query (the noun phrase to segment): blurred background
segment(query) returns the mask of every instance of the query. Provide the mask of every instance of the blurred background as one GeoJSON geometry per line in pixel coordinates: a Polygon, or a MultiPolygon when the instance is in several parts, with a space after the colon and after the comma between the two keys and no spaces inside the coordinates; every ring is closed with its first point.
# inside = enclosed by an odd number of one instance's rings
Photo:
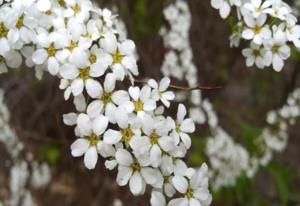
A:
{"type": "MultiPolygon", "coordinates": [[[[143,205],[149,205],[149,193],[141,197],[133,197],[127,187],[119,187],[115,181],[116,173],[107,171],[104,167],[104,161],[100,159],[95,170],[89,171],[84,167],[82,158],[72,158],[70,151],[70,145],[74,140],[73,128],[66,126],[62,123],[62,114],[75,110],[72,102],[65,102],[63,98],[63,92],[58,88],[59,80],[46,73],[41,81],[36,80],[33,70],[21,68],[0,76],[0,87],[6,91],[5,99],[11,114],[11,126],[20,138],[39,161],[45,161],[50,164],[52,175],[52,182],[45,188],[33,192],[40,206],[56,205],[95,206],[110,206],[116,198],[120,199],[125,206],[143,205]]],[[[247,68],[240,48],[230,48],[228,38],[231,32],[229,24],[224,20],[220,18],[218,12],[211,7],[209,0],[188,0],[192,15],[192,25],[190,33],[191,43],[194,54],[194,61],[198,69],[199,86],[222,86],[219,90],[202,91],[203,96],[211,100],[219,117],[220,125],[239,142],[248,137],[257,136],[265,125],[265,116],[269,110],[280,108],[286,101],[288,94],[298,87],[300,82],[300,55],[297,51],[293,51],[282,72],[278,73],[270,69],[247,68]]],[[[240,177],[235,187],[224,189],[214,195],[213,206],[236,206],[240,205],[271,206],[283,205],[296,206],[300,205],[300,138],[300,126],[297,124],[289,129],[289,140],[287,148],[283,153],[277,154],[271,164],[265,168],[261,169],[254,179],[240,177]]],[[[160,27],[165,23],[162,12],[164,7],[171,1],[135,0],[98,0],[100,7],[117,8],[121,19],[125,22],[128,32],[128,36],[135,41],[138,50],[140,77],[160,79],[162,75],[160,69],[164,56],[163,41],[159,34],[160,27]]],[[[193,140],[192,148],[187,158],[190,166],[199,166],[204,160],[203,151],[204,137],[209,134],[208,127],[204,125],[198,128],[193,140]]],[[[0,163],[0,199],[10,194],[7,190],[7,180],[9,169],[0,163]]],[[[0,162],[5,161],[8,156],[0,143],[0,162]]]]}

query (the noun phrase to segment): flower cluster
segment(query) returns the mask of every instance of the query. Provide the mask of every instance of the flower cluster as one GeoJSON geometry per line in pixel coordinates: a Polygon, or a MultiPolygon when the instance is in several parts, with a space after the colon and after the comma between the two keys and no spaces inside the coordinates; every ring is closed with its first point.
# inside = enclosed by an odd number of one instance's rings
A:
{"type": "MultiPolygon", "coordinates": [[[[36,205],[34,200],[30,189],[38,189],[42,188],[48,184],[51,178],[50,167],[45,163],[40,164],[32,158],[32,153],[25,151],[24,145],[19,139],[16,135],[11,129],[9,125],[10,114],[4,102],[4,92],[0,89],[0,143],[3,144],[6,151],[10,158],[8,162],[6,163],[10,170],[9,187],[10,197],[6,199],[0,200],[0,205],[9,205],[13,206],[22,205],[29,205],[33,206],[36,205]],[[28,189],[28,185],[30,186],[28,189]]],[[[3,189],[7,189],[4,186],[3,189]]]]}
{"type": "Polygon", "coordinates": [[[233,141],[233,137],[230,137],[226,132],[221,129],[218,129],[216,134],[212,137],[208,139],[206,146],[206,154],[209,159],[211,169],[210,170],[212,188],[216,191],[223,187],[234,186],[238,177],[244,173],[250,178],[254,177],[260,166],[266,166],[272,159],[274,152],[282,152],[286,147],[288,139],[288,126],[296,123],[299,121],[300,113],[300,89],[296,89],[292,94],[290,94],[285,105],[276,111],[270,111],[267,116],[266,121],[269,124],[263,128],[261,135],[257,137],[253,137],[255,140],[254,144],[258,151],[247,151],[247,149],[233,141]]]}
{"type": "Polygon", "coordinates": [[[206,154],[209,159],[211,167],[211,171],[210,175],[212,176],[211,181],[212,188],[216,191],[220,189],[221,187],[226,186],[233,186],[236,184],[236,180],[242,173],[247,168],[248,164],[249,155],[245,148],[239,144],[235,143],[231,137],[222,129],[219,128],[215,130],[214,136],[208,139],[206,146],[206,154]]]}
{"type": "MultiPolygon", "coordinates": [[[[198,85],[198,78],[197,69],[193,62],[193,55],[192,50],[190,44],[189,36],[189,32],[191,25],[191,16],[189,8],[187,2],[182,0],[177,0],[172,4],[168,5],[164,10],[164,16],[170,27],[161,27],[160,33],[164,41],[164,45],[168,51],[165,55],[161,70],[164,75],[167,76],[173,77],[180,80],[185,80],[188,84],[189,87],[194,87],[198,85]]],[[[206,119],[205,115],[201,106],[202,102],[201,97],[201,90],[195,90],[189,94],[183,93],[179,93],[177,96],[178,100],[181,101],[188,98],[188,99],[192,105],[189,112],[194,121],[200,124],[204,123],[206,119]]]]}
{"type": "Polygon", "coordinates": [[[227,18],[230,14],[231,8],[236,7],[238,20],[233,27],[233,32],[230,38],[231,45],[236,47],[240,44],[240,40],[243,39],[249,43],[249,48],[243,49],[242,53],[246,60],[246,64],[249,68],[255,64],[258,68],[262,69],[271,65],[275,71],[281,71],[284,65],[284,60],[288,59],[291,53],[290,44],[291,42],[296,48],[300,47],[300,27],[297,23],[297,18],[293,15],[292,10],[289,5],[280,0],[248,0],[244,1],[238,0],[211,0],[211,5],[215,8],[219,10],[222,18],[227,18]]]}
{"type": "Polygon", "coordinates": [[[8,68],[19,67],[23,59],[28,67],[35,67],[37,77],[41,77],[44,70],[61,79],[60,88],[64,90],[64,96],[66,100],[73,96],[77,112],[66,114],[63,118],[66,125],[75,126],[75,134],[78,138],[71,146],[71,152],[74,157],[84,156],[84,164],[89,169],[95,169],[99,155],[107,159],[105,165],[109,170],[118,169],[117,182],[121,187],[129,184],[131,192],[136,196],[144,193],[147,185],[154,187],[150,203],[155,206],[168,205],[209,205],[211,201],[211,196],[208,190],[208,171],[205,163],[199,170],[189,169],[182,159],[191,145],[190,133],[194,132],[195,128],[193,120],[186,117],[187,112],[184,105],[179,105],[176,119],[164,115],[164,110],[170,106],[170,102],[175,98],[174,92],[167,91],[171,81],[164,77],[159,83],[152,79],[144,83],[142,87],[134,86],[134,76],[138,76],[134,42],[127,39],[125,33],[119,30],[115,18],[108,9],[100,9],[87,0],[36,0],[26,1],[16,0],[11,3],[5,4],[0,8],[0,42],[1,72],[6,72],[8,68]]]}

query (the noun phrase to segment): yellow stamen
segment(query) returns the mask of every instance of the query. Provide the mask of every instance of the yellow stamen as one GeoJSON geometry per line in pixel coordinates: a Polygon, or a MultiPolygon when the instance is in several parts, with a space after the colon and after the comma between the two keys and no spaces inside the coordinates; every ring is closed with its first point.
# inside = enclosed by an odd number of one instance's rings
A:
{"type": "Polygon", "coordinates": [[[129,128],[125,128],[127,129],[123,129],[121,130],[123,141],[124,139],[125,143],[128,143],[131,139],[133,137],[133,133],[131,129],[129,128]]]}
{"type": "Polygon", "coordinates": [[[141,169],[141,167],[138,161],[136,160],[134,160],[131,166],[134,172],[136,171],[140,171],[141,169]]]}
{"type": "Polygon", "coordinates": [[[48,15],[48,16],[52,14],[52,11],[50,10],[47,11],[43,13],[47,15],[48,15]]]}
{"type": "Polygon", "coordinates": [[[189,187],[185,195],[187,195],[185,196],[189,199],[193,198],[193,189],[189,187]]]}
{"type": "Polygon", "coordinates": [[[89,58],[90,63],[93,64],[97,61],[97,59],[96,55],[92,54],[91,54],[89,58]]]}
{"type": "Polygon", "coordinates": [[[3,22],[0,22],[0,38],[6,37],[9,31],[6,27],[3,22]]]}
{"type": "Polygon", "coordinates": [[[72,8],[75,13],[77,14],[81,12],[81,9],[79,4],[77,4],[72,8]]]}
{"type": "Polygon", "coordinates": [[[0,56],[0,63],[5,62],[5,58],[1,55],[0,56]]]}
{"type": "Polygon", "coordinates": [[[140,101],[135,101],[137,102],[134,102],[135,111],[138,112],[138,111],[142,111],[144,107],[144,103],[140,101]]]}
{"type": "Polygon", "coordinates": [[[80,69],[79,77],[84,80],[85,80],[89,79],[90,75],[89,77],[89,72],[90,68],[88,67],[80,69]]]}
{"type": "Polygon", "coordinates": [[[90,145],[91,146],[96,146],[98,143],[100,138],[95,134],[93,132],[88,138],[90,145]]]}
{"type": "Polygon", "coordinates": [[[67,48],[71,51],[72,51],[76,48],[78,47],[78,43],[73,41],[71,41],[70,46],[67,48]]]}
{"type": "Polygon", "coordinates": [[[278,45],[274,45],[271,50],[273,54],[278,53],[280,46],[278,45]]]}
{"type": "Polygon", "coordinates": [[[119,51],[118,49],[115,54],[114,52],[113,56],[112,54],[113,62],[114,64],[118,64],[122,62],[123,57],[119,51]]]}
{"type": "Polygon", "coordinates": [[[176,126],[175,131],[178,133],[180,133],[180,124],[176,122],[176,126]]]}
{"type": "Polygon", "coordinates": [[[20,16],[18,20],[17,19],[16,27],[19,29],[24,26],[24,15],[20,16]]]}
{"type": "Polygon", "coordinates": [[[61,7],[65,7],[65,1],[63,0],[58,0],[58,2],[61,7]]]}
{"type": "Polygon", "coordinates": [[[158,144],[158,140],[159,136],[154,132],[150,135],[150,141],[152,145],[158,144]]]}
{"type": "Polygon", "coordinates": [[[254,49],[253,52],[253,54],[255,57],[260,56],[260,50],[258,49],[254,49]]]}
{"type": "Polygon", "coordinates": [[[51,43],[49,49],[48,47],[47,51],[49,57],[55,56],[56,52],[56,49],[54,43],[51,43]]]}
{"type": "Polygon", "coordinates": [[[107,92],[104,92],[101,99],[105,105],[111,102],[112,101],[112,97],[111,93],[107,92]]]}
{"type": "Polygon", "coordinates": [[[256,34],[260,33],[261,29],[261,27],[257,25],[255,25],[253,29],[254,33],[256,34]]]}

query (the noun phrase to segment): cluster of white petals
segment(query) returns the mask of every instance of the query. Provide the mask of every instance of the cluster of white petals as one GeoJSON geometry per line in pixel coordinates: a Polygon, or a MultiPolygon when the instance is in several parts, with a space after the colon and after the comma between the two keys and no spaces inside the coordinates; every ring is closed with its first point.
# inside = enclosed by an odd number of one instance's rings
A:
{"type": "MultiPolygon", "coordinates": [[[[198,75],[197,68],[193,62],[193,53],[190,44],[189,32],[191,25],[191,14],[187,2],[182,0],[177,0],[165,8],[163,13],[166,21],[168,22],[168,27],[164,26],[160,29],[160,34],[163,38],[165,48],[167,49],[161,69],[162,73],[166,76],[173,77],[177,79],[186,81],[189,87],[194,87],[198,85],[198,75]]],[[[202,96],[200,90],[195,90],[190,93],[178,92],[178,95],[176,95],[178,101],[182,101],[188,99],[192,105],[189,110],[190,115],[196,123],[202,124],[206,121],[206,117],[203,110],[206,109],[201,107],[202,105],[202,96]]]]}
{"type": "Polygon", "coordinates": [[[282,0],[211,0],[211,5],[215,8],[219,10],[222,18],[228,18],[233,7],[235,7],[237,12],[237,19],[233,27],[233,32],[230,38],[231,45],[236,47],[240,45],[240,40],[243,39],[248,43],[249,48],[243,49],[242,53],[246,60],[246,64],[249,68],[254,65],[261,69],[271,66],[276,71],[281,71],[284,66],[284,61],[290,57],[291,53],[291,46],[293,45],[298,48],[300,47],[300,27],[297,23],[297,19],[293,13],[291,7],[282,0]]]}
{"type": "Polygon", "coordinates": [[[290,94],[287,100],[287,103],[278,110],[269,112],[266,119],[267,125],[263,129],[261,135],[257,137],[252,137],[256,140],[254,141],[257,151],[249,151],[241,145],[233,141],[234,138],[230,136],[220,128],[215,136],[208,139],[206,146],[206,154],[209,159],[210,166],[211,184],[214,191],[217,191],[223,187],[235,186],[236,181],[244,172],[249,178],[253,178],[259,169],[260,166],[267,166],[272,159],[275,152],[281,152],[286,148],[288,139],[288,127],[299,122],[300,112],[299,105],[300,107],[300,89],[297,89],[290,94]]]}
{"type": "Polygon", "coordinates": [[[249,159],[249,155],[245,148],[239,144],[235,143],[233,139],[222,129],[218,128],[215,132],[214,136],[208,139],[206,146],[206,154],[209,159],[211,167],[210,175],[212,176],[211,181],[212,189],[216,191],[225,186],[235,186],[237,178],[241,175],[244,170],[247,169],[249,159]]]}
{"type": "MultiPolygon", "coordinates": [[[[235,186],[237,180],[244,172],[250,179],[256,174],[260,166],[266,166],[272,159],[272,153],[284,149],[287,141],[287,124],[283,122],[280,123],[280,130],[275,133],[270,133],[270,125],[265,127],[260,137],[257,138],[257,154],[250,154],[244,146],[235,142],[233,137],[228,134],[218,123],[218,117],[212,105],[208,99],[201,100],[201,91],[196,91],[189,100],[194,107],[189,110],[191,117],[197,117],[193,119],[200,124],[207,123],[210,129],[211,137],[208,138],[205,150],[206,155],[209,160],[211,185],[213,190],[217,191],[223,187],[235,186]]],[[[164,44],[168,51],[161,69],[163,74],[177,79],[186,81],[191,88],[198,84],[197,73],[197,69],[193,62],[193,56],[189,38],[189,31],[191,23],[191,15],[187,3],[181,0],[177,0],[172,4],[165,8],[164,13],[165,18],[170,27],[164,27],[160,30],[164,40],[164,44]],[[189,58],[183,56],[188,53],[189,58]]],[[[222,7],[220,12],[222,16],[229,11],[225,11],[231,8],[230,5],[241,6],[238,1],[222,1],[222,7]]],[[[186,100],[188,96],[184,94],[180,93],[177,95],[178,101],[186,100]]]]}
{"type": "MultiPolygon", "coordinates": [[[[5,199],[0,199],[0,205],[19,206],[17,205],[28,206],[32,206],[36,205],[35,201],[31,192],[32,189],[39,189],[45,187],[49,182],[51,178],[51,173],[48,164],[44,163],[40,164],[32,158],[32,154],[24,149],[24,145],[12,130],[9,125],[10,115],[8,110],[4,102],[4,92],[0,89],[0,143],[4,145],[5,151],[2,151],[8,154],[9,158],[4,164],[8,168],[10,168],[8,181],[9,180],[8,188],[10,195],[5,199]]],[[[2,171],[5,175],[6,171],[2,171]]],[[[6,188],[2,185],[4,190],[6,188]]]]}
{"type": "Polygon", "coordinates": [[[211,203],[211,195],[208,189],[208,168],[204,163],[199,170],[188,168],[183,159],[191,145],[190,135],[195,129],[194,121],[188,117],[185,105],[179,104],[176,120],[165,115],[164,111],[176,96],[168,90],[171,81],[167,78],[163,78],[159,83],[151,79],[141,87],[134,85],[134,77],[138,75],[134,42],[127,39],[124,32],[120,31],[114,15],[107,9],[100,9],[87,0],[30,0],[26,1],[15,0],[10,3],[3,4],[0,9],[0,52],[1,72],[6,72],[10,68],[16,68],[20,66],[23,60],[28,67],[35,67],[36,76],[40,78],[44,70],[61,79],[60,88],[64,90],[64,96],[66,100],[72,97],[77,111],[63,116],[64,124],[75,127],[75,134],[77,138],[71,146],[71,152],[74,157],[83,157],[85,166],[89,169],[95,169],[99,156],[106,158],[105,166],[110,170],[118,169],[117,182],[120,186],[128,185],[133,195],[143,195],[148,184],[153,188],[151,202],[153,206],[175,205],[190,206],[201,205],[205,206],[211,203]]]}

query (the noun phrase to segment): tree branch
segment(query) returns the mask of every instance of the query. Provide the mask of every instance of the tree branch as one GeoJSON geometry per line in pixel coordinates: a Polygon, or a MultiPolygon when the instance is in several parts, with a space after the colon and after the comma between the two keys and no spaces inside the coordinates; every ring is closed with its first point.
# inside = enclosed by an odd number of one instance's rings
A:
{"type": "MultiPolygon", "coordinates": [[[[203,86],[187,87],[175,85],[170,84],[169,87],[169,88],[179,90],[189,91],[198,90],[213,90],[220,89],[223,87],[219,86],[203,86]]],[[[147,80],[144,80],[134,79],[134,82],[137,83],[143,84],[147,84],[147,80]]]]}

